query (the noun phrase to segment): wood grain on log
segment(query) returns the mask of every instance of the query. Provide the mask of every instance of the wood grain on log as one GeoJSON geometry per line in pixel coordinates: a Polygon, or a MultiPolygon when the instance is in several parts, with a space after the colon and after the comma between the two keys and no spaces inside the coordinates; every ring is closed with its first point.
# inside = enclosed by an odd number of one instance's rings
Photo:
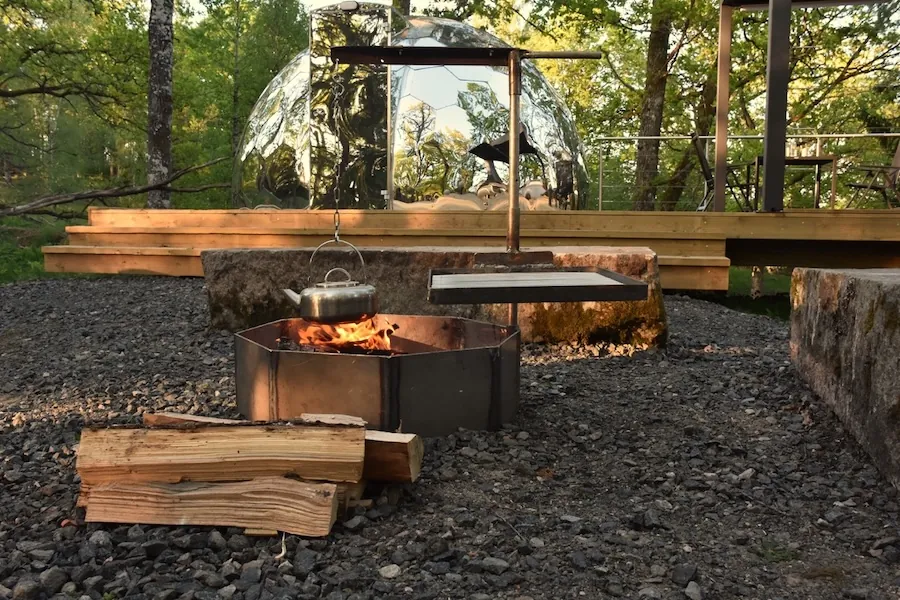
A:
{"type": "MultiPolygon", "coordinates": [[[[375,430],[365,430],[365,464],[362,479],[369,481],[403,483],[415,482],[420,472],[424,453],[424,446],[420,437],[414,434],[394,433],[375,430]]],[[[143,423],[149,426],[191,424],[236,424],[244,421],[208,417],[180,413],[165,412],[161,413],[143,413],[143,423]]],[[[305,413],[300,417],[303,422],[314,423],[348,425],[364,425],[365,421],[357,417],[342,415],[324,415],[305,413]]]]}
{"type": "Polygon", "coordinates": [[[303,479],[342,482],[358,482],[363,476],[365,429],[354,426],[259,425],[221,425],[207,427],[154,429],[84,429],[75,466],[83,482],[87,486],[111,482],[239,481],[268,476],[294,475],[303,479]]]}
{"type": "Polygon", "coordinates": [[[176,484],[128,482],[105,483],[92,487],[85,520],[89,522],[133,523],[157,525],[226,526],[247,528],[253,530],[275,530],[303,536],[327,536],[337,516],[336,486],[332,484],[303,482],[281,477],[269,477],[240,482],[202,483],[193,482],[176,484]]]}

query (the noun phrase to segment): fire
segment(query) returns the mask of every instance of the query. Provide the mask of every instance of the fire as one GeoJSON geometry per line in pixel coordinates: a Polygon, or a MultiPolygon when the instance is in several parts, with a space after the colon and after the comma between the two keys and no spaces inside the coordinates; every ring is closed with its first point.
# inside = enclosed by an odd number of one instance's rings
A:
{"type": "Polygon", "coordinates": [[[354,350],[391,351],[391,342],[390,337],[398,326],[386,325],[379,328],[374,317],[365,321],[331,325],[316,323],[308,323],[298,328],[298,344],[305,345],[327,346],[339,351],[354,350]]]}

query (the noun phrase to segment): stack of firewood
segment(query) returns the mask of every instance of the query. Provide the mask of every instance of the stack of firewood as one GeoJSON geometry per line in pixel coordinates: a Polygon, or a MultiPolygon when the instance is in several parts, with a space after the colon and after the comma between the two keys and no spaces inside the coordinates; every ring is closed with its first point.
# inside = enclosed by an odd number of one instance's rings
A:
{"type": "Polygon", "coordinates": [[[307,536],[327,536],[340,513],[361,502],[366,482],[410,483],[417,479],[423,458],[423,443],[417,435],[367,430],[363,420],[342,415],[302,415],[300,419],[284,423],[262,423],[170,413],[146,413],[143,426],[113,426],[83,430],[76,465],[82,483],[78,505],[86,509],[85,521],[92,522],[241,527],[255,534],[282,532],[307,536]]]}

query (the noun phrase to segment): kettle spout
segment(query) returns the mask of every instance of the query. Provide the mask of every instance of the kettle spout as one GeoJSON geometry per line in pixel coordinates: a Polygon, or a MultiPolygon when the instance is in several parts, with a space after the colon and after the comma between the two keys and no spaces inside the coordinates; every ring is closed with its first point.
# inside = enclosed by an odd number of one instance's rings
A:
{"type": "Polygon", "coordinates": [[[300,295],[294,291],[290,289],[282,289],[283,293],[284,293],[295,308],[300,308],[301,301],[300,300],[300,295]]]}

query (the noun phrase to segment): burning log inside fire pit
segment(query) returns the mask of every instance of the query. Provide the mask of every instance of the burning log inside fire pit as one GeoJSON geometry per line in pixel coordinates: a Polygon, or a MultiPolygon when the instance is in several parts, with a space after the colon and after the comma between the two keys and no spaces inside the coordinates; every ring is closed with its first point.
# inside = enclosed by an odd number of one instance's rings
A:
{"type": "Polygon", "coordinates": [[[358,322],[338,324],[315,323],[306,321],[294,323],[293,327],[288,328],[285,335],[277,339],[277,347],[279,351],[294,351],[389,356],[402,353],[391,348],[391,336],[400,327],[395,324],[391,325],[384,323],[379,324],[377,317],[358,322]]]}

